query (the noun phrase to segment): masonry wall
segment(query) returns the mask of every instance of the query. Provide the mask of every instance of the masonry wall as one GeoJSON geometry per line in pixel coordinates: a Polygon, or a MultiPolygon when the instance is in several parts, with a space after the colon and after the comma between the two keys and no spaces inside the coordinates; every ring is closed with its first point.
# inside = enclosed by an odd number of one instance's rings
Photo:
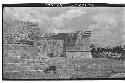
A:
{"type": "Polygon", "coordinates": [[[63,54],[63,40],[59,40],[47,39],[42,39],[44,40],[39,40],[38,42],[40,45],[36,47],[41,51],[39,52],[42,56],[43,55],[52,53],[54,57],[55,56],[56,57],[57,55],[57,57],[61,55],[59,54],[63,54]]]}
{"type": "MultiPolygon", "coordinates": [[[[47,66],[47,63],[42,63],[41,60],[43,59],[39,54],[38,56],[37,48],[33,47],[23,46],[23,47],[19,44],[13,44],[15,45],[10,44],[6,44],[6,46],[4,43],[3,48],[3,72],[4,76],[2,77],[6,77],[10,75],[9,74],[15,72],[21,72],[19,73],[23,74],[24,71],[26,73],[24,74],[29,74],[34,73],[38,71],[41,71],[38,73],[43,73],[43,68],[44,70],[47,66]],[[8,74],[6,73],[10,73],[8,74]]],[[[23,78],[25,79],[27,75],[24,75],[25,76],[23,77],[16,77],[14,78],[12,75],[12,79],[13,77],[14,79],[23,78]]],[[[23,75],[19,75],[19,76],[23,76],[23,75]]],[[[14,75],[15,74],[11,74],[13,75],[14,75]]],[[[7,77],[9,78],[11,77],[9,77],[7,77]]],[[[34,76],[33,78],[35,78],[34,76]]]]}
{"type": "Polygon", "coordinates": [[[62,53],[63,53],[63,41],[61,40],[42,40],[38,42],[40,42],[40,45],[36,46],[35,45],[33,46],[24,45],[20,44],[3,44],[3,72],[8,72],[23,71],[41,71],[47,67],[48,65],[47,63],[43,63],[41,62],[50,57],[46,55],[52,52],[54,56],[57,57],[62,53]]]}
{"type": "Polygon", "coordinates": [[[69,58],[92,58],[90,47],[90,38],[87,36],[85,36],[81,39],[77,39],[74,45],[75,46],[67,46],[66,49],[66,56],[69,58]]]}
{"type": "Polygon", "coordinates": [[[77,52],[66,52],[66,54],[67,58],[71,59],[76,58],[82,58],[87,59],[88,58],[92,58],[91,53],[92,52],[79,52],[75,51],[77,52]]]}
{"type": "Polygon", "coordinates": [[[73,45],[75,46],[68,46],[66,47],[66,51],[90,51],[90,39],[88,38],[83,38],[80,40],[76,40],[75,44],[73,45]]]}

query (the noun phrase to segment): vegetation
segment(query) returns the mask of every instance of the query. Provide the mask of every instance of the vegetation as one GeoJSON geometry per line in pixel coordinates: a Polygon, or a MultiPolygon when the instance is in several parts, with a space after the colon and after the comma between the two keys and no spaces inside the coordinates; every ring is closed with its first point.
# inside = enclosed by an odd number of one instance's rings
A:
{"type": "Polygon", "coordinates": [[[125,51],[124,47],[120,46],[118,46],[110,48],[105,48],[97,47],[97,48],[93,46],[95,45],[92,45],[91,48],[92,48],[91,53],[94,59],[95,58],[105,58],[112,59],[125,60],[125,51]]]}

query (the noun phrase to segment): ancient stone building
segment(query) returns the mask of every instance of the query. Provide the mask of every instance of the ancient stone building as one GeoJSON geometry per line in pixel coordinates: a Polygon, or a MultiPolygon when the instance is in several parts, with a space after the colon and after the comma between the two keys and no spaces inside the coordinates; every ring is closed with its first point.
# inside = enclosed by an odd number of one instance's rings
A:
{"type": "Polygon", "coordinates": [[[47,56],[54,57],[58,57],[65,52],[63,52],[63,45],[64,47],[63,43],[64,45],[64,40],[60,38],[48,37],[40,37],[39,40],[38,38],[36,43],[38,50],[39,48],[39,54],[40,52],[41,56],[47,56]]]}
{"type": "Polygon", "coordinates": [[[81,32],[77,32],[75,36],[76,36],[76,39],[73,45],[71,46],[72,45],[66,46],[66,56],[69,58],[92,58],[91,54],[90,45],[91,44],[90,37],[91,34],[90,31],[87,31],[83,33],[81,32]]]}
{"type": "Polygon", "coordinates": [[[47,38],[43,37],[39,38],[39,40],[38,41],[40,45],[38,47],[40,50],[41,55],[44,55],[52,53],[53,56],[59,57],[61,54],[66,55],[67,58],[92,58],[90,48],[90,31],[87,31],[83,33],[82,32],[70,33],[61,33],[54,35],[50,37],[45,37],[47,38]]]}

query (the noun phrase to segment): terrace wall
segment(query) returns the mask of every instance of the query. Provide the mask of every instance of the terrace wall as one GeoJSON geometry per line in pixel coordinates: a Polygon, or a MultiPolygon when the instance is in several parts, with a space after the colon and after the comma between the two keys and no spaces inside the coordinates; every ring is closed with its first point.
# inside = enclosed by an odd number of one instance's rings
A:
{"type": "Polygon", "coordinates": [[[87,59],[88,58],[92,58],[91,53],[92,52],[81,52],[75,51],[77,52],[69,52],[71,51],[67,52],[66,53],[67,58],[71,59],[76,58],[82,58],[87,59]]]}
{"type": "Polygon", "coordinates": [[[42,63],[39,62],[44,58],[41,57],[45,55],[40,55],[39,56],[38,51],[36,47],[23,46],[19,44],[7,44],[5,45],[4,43],[3,48],[3,72],[7,72],[22,71],[34,71],[41,70],[45,68],[46,64],[42,63]]]}
{"type": "Polygon", "coordinates": [[[63,45],[64,41],[62,40],[58,40],[54,39],[56,40],[52,39],[43,39],[38,41],[39,45],[36,47],[38,48],[40,52],[38,53],[43,54],[48,54],[52,53],[54,57],[55,56],[56,57],[57,55],[57,57],[61,55],[59,54],[63,54],[63,45]]]}

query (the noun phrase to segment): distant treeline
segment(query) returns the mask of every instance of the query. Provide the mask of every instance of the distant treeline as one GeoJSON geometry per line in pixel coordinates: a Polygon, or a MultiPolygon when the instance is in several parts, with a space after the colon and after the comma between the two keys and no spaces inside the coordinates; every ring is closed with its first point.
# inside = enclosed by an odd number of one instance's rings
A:
{"type": "Polygon", "coordinates": [[[125,60],[125,45],[123,46],[119,45],[115,47],[109,48],[96,47],[93,45],[91,45],[92,50],[91,51],[92,57],[95,58],[108,58],[112,59],[125,60]]]}

